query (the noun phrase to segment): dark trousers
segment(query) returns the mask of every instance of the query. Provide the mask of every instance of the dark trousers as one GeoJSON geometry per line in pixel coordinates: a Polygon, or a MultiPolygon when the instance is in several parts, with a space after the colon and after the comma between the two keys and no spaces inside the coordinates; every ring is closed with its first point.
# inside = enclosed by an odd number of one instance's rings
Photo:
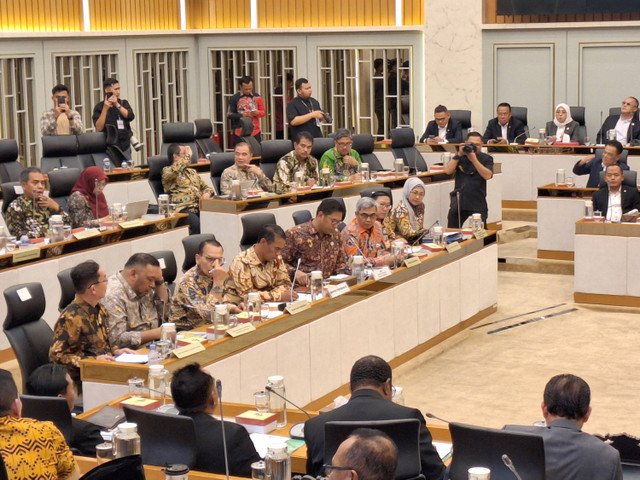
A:
{"type": "Polygon", "coordinates": [[[462,223],[463,225],[466,219],[475,213],[480,213],[485,227],[486,229],[487,215],[488,211],[466,210],[460,210],[460,222],[458,222],[458,213],[457,208],[450,208],[447,219],[447,224],[448,228],[460,228],[462,223]]]}
{"type": "Polygon", "coordinates": [[[200,222],[199,213],[195,213],[191,211],[186,211],[186,210],[180,213],[187,213],[188,217],[187,219],[189,227],[189,235],[197,234],[201,233],[200,226],[200,222]]]}

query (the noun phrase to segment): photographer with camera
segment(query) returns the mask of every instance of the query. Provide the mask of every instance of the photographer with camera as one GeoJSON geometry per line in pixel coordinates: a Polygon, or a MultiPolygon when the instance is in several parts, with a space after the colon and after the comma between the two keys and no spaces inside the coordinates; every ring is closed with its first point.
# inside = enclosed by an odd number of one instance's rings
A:
{"type": "Polygon", "coordinates": [[[483,144],[482,136],[477,132],[469,132],[465,144],[459,146],[458,152],[444,167],[444,172],[448,174],[454,174],[455,187],[451,194],[451,203],[448,215],[448,228],[460,228],[466,219],[474,213],[480,213],[484,224],[486,224],[488,209],[486,201],[486,181],[493,177],[493,159],[490,155],[480,152],[483,144]]]}
{"type": "Polygon", "coordinates": [[[131,147],[130,140],[133,134],[131,128],[130,123],[134,118],[134,113],[128,101],[120,98],[120,86],[118,80],[114,78],[107,78],[103,84],[105,95],[104,101],[98,103],[93,110],[92,120],[98,132],[105,131],[106,125],[112,125],[116,128],[117,134],[117,140],[116,144],[123,153],[127,160],[131,161],[131,147]]]}

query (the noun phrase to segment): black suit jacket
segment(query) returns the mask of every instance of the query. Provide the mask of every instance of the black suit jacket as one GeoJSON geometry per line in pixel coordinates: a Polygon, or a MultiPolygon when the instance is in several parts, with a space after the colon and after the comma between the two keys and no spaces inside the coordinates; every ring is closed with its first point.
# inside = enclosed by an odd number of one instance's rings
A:
{"type": "MultiPolygon", "coordinates": [[[[576,162],[573,168],[573,173],[577,175],[589,175],[586,187],[589,188],[600,188],[600,173],[603,172],[601,152],[600,155],[583,165],[580,165],[580,160],[576,162]]],[[[624,171],[629,169],[628,164],[618,161],[617,163],[622,169],[624,171]]]]}
{"type": "MultiPolygon", "coordinates": [[[[569,135],[571,142],[577,142],[584,145],[584,139],[580,133],[579,124],[577,121],[572,121],[565,126],[565,134],[569,135]]],[[[557,131],[557,127],[553,121],[551,121],[546,123],[545,134],[547,136],[555,136],[557,131]]],[[[561,142],[563,139],[557,139],[556,142],[561,142]]]]}
{"type": "Polygon", "coordinates": [[[95,446],[104,441],[100,433],[100,427],[96,425],[86,421],[72,417],[72,438],[69,446],[73,449],[78,451],[81,455],[88,456],[95,456],[96,452],[95,446]]]}
{"type": "MultiPolygon", "coordinates": [[[[630,187],[622,184],[621,188],[622,192],[621,196],[622,212],[626,213],[635,208],[640,211],[640,195],[637,188],[630,187]]],[[[608,185],[594,192],[592,198],[594,211],[601,211],[603,216],[606,217],[608,208],[609,192],[608,185]]]]}
{"type": "MultiPolygon", "coordinates": [[[[449,143],[463,143],[461,123],[450,118],[446,128],[445,140],[449,143]]],[[[439,133],[439,129],[435,120],[431,120],[427,125],[427,128],[420,139],[420,143],[426,143],[430,135],[437,137],[439,133]]]]}
{"type": "MultiPolygon", "coordinates": [[[[620,118],[620,115],[610,115],[605,120],[597,134],[596,142],[599,144],[603,143],[607,138],[607,131],[610,130],[615,129],[617,123],[620,118]]],[[[627,142],[632,145],[640,145],[640,122],[636,114],[632,119],[627,134],[627,142]]]]}
{"type": "Polygon", "coordinates": [[[307,446],[307,474],[314,476],[323,474],[322,467],[324,460],[324,426],[327,421],[353,421],[407,419],[415,418],[420,421],[420,443],[422,471],[427,480],[439,480],[443,478],[445,468],[432,443],[432,438],[425,421],[419,410],[402,406],[385,399],[374,390],[365,388],[355,391],[346,405],[308,420],[305,424],[304,433],[307,446]]]}
{"type": "MultiPolygon", "coordinates": [[[[225,474],[225,465],[221,421],[204,412],[185,415],[192,418],[194,422],[198,449],[194,470],[220,474],[225,474]]],[[[251,463],[261,460],[258,455],[246,429],[240,425],[229,422],[224,422],[229,464],[229,475],[251,478],[251,463]]]]}
{"type": "MultiPolygon", "coordinates": [[[[507,137],[508,142],[511,143],[515,141],[519,144],[524,144],[526,137],[524,125],[521,121],[512,116],[510,119],[508,124],[507,137]],[[513,139],[517,138],[517,140],[513,139]]],[[[502,136],[502,128],[499,123],[497,117],[492,119],[488,122],[487,127],[483,136],[483,141],[486,145],[492,138],[494,140],[502,136]]]]}

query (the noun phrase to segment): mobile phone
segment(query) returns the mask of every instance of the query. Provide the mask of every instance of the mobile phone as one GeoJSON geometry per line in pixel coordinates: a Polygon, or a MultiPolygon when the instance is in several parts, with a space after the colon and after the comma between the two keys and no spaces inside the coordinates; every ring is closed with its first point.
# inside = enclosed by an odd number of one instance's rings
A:
{"type": "Polygon", "coordinates": [[[111,100],[110,99],[113,95],[113,93],[107,93],[106,98],[107,100],[111,100]]]}
{"type": "Polygon", "coordinates": [[[65,104],[66,102],[64,97],[57,97],[57,104],[60,105],[65,104]]]}

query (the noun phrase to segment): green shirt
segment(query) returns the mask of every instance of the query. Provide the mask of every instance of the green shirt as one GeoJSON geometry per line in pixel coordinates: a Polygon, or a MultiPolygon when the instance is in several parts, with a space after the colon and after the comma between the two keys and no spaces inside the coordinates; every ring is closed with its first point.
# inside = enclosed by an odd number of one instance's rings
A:
{"type": "MultiPolygon", "coordinates": [[[[335,146],[323,154],[320,161],[320,172],[322,168],[330,168],[332,173],[339,176],[348,176],[359,173],[359,166],[350,166],[342,161],[342,156],[337,151],[335,146]]],[[[350,149],[349,155],[355,158],[358,162],[358,164],[362,163],[359,155],[357,151],[350,149]]]]}

